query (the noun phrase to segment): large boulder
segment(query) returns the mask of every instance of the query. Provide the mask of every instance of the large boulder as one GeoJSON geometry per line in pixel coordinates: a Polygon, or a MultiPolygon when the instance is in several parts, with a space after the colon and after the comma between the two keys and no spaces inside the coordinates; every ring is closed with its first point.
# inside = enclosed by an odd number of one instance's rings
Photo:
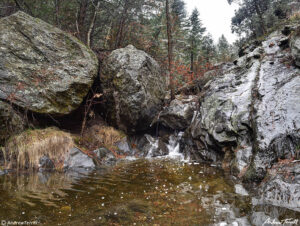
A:
{"type": "Polygon", "coordinates": [[[136,49],[134,46],[130,45],[124,48],[113,51],[107,59],[103,63],[100,79],[107,102],[106,106],[108,111],[108,116],[114,124],[118,126],[118,128],[131,133],[147,129],[160,110],[166,93],[166,86],[165,77],[162,76],[160,68],[157,62],[144,52],[136,49]]]}
{"type": "Polygon", "coordinates": [[[200,111],[195,114],[191,125],[185,133],[184,148],[194,156],[198,155],[200,159],[215,161],[224,158],[223,166],[229,166],[233,173],[245,180],[262,180],[266,174],[267,170],[279,159],[299,158],[298,150],[300,143],[300,76],[300,70],[294,66],[290,51],[282,46],[282,40],[286,37],[279,32],[274,32],[259,46],[250,50],[236,61],[236,65],[224,70],[222,74],[214,79],[207,85],[207,89],[200,102],[200,111]]]}
{"type": "Polygon", "coordinates": [[[25,126],[25,124],[23,118],[15,111],[11,105],[2,101],[0,101],[0,147],[8,138],[12,135],[18,133],[24,130],[25,126]]]}
{"type": "Polygon", "coordinates": [[[38,19],[30,16],[20,11],[8,17],[0,19],[0,99],[11,101],[14,104],[34,112],[52,114],[68,114],[79,106],[86,95],[98,73],[98,60],[94,53],[73,36],[38,19]]]}

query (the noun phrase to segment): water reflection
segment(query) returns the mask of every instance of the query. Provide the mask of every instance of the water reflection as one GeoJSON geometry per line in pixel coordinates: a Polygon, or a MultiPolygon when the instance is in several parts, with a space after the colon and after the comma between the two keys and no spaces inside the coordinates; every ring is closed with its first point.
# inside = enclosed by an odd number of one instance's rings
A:
{"type": "Polygon", "coordinates": [[[0,178],[0,218],[5,220],[28,221],[37,220],[47,225],[102,225],[199,225],[206,225],[226,223],[236,225],[247,225],[253,217],[260,214],[253,215],[253,210],[265,213],[260,207],[253,207],[249,196],[235,193],[235,188],[233,182],[227,179],[221,170],[207,165],[195,165],[163,159],[147,160],[124,161],[113,167],[91,172],[85,171],[65,174],[59,173],[44,173],[13,175],[6,175],[0,178]]]}

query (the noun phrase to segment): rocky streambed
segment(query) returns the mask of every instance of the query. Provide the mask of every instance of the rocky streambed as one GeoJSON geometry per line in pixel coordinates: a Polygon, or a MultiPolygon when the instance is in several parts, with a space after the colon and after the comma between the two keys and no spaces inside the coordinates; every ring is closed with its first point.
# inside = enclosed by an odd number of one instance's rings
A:
{"type": "Polygon", "coordinates": [[[297,23],[287,25],[272,33],[262,41],[255,41],[242,48],[236,61],[219,65],[199,79],[179,90],[175,99],[169,100],[166,81],[157,62],[147,54],[131,45],[114,51],[100,63],[94,53],[75,38],[44,22],[21,12],[0,20],[0,156],[0,219],[7,221],[34,221],[50,225],[104,224],[117,225],[258,225],[288,221],[291,225],[298,223],[300,208],[300,71],[299,59],[300,27],[297,23]]]}

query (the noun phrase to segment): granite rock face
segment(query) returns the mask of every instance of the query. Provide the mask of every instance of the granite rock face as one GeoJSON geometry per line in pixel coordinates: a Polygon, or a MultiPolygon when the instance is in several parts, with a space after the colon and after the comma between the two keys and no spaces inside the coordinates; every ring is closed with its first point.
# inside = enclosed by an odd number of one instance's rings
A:
{"type": "Polygon", "coordinates": [[[280,163],[273,166],[266,177],[265,182],[260,185],[259,190],[259,198],[254,200],[254,205],[259,205],[266,204],[280,207],[284,207],[298,212],[300,211],[299,201],[300,202],[300,161],[295,161],[287,164],[285,163],[280,163]]]}
{"type": "Polygon", "coordinates": [[[144,52],[136,49],[134,46],[130,45],[124,48],[113,51],[107,59],[103,63],[103,65],[100,78],[102,87],[107,101],[106,105],[108,112],[108,116],[111,120],[118,128],[130,133],[147,129],[153,120],[158,114],[162,106],[166,91],[166,85],[165,78],[162,76],[160,68],[157,62],[144,52]]]}
{"type": "Polygon", "coordinates": [[[213,161],[223,160],[234,174],[245,180],[259,181],[264,178],[268,169],[280,159],[299,158],[300,134],[300,69],[295,67],[290,49],[282,44],[282,40],[288,37],[280,32],[274,32],[263,42],[243,50],[242,56],[236,61],[234,66],[228,67],[218,76],[209,83],[205,85],[207,89],[200,101],[200,109],[195,113],[191,125],[185,132],[182,148],[194,158],[213,161]]]}
{"type": "Polygon", "coordinates": [[[98,73],[98,61],[94,53],[73,36],[60,30],[41,20],[30,16],[20,11],[8,17],[0,19],[0,100],[7,100],[23,108],[34,112],[48,114],[67,114],[76,109],[81,103],[86,95],[98,73]]]}

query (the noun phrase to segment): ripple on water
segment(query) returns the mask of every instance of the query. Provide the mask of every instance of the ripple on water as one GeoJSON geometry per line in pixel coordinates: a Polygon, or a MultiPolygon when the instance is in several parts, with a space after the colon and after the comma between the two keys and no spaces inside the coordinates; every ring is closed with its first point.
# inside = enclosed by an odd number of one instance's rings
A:
{"type": "MultiPolygon", "coordinates": [[[[262,212],[268,217],[275,212],[274,208],[264,213],[261,207],[255,207],[251,205],[251,197],[246,195],[242,187],[227,179],[222,171],[216,167],[202,164],[190,164],[168,159],[141,159],[139,160],[123,161],[113,167],[91,172],[76,172],[64,174],[60,173],[40,173],[17,175],[7,175],[0,177],[0,218],[5,220],[24,221],[30,221],[37,220],[48,225],[66,224],[77,225],[97,225],[101,224],[108,225],[164,225],[201,225],[220,224],[245,225],[255,216],[255,211],[262,212]]],[[[285,215],[291,216],[290,211],[280,211],[285,215]]]]}

